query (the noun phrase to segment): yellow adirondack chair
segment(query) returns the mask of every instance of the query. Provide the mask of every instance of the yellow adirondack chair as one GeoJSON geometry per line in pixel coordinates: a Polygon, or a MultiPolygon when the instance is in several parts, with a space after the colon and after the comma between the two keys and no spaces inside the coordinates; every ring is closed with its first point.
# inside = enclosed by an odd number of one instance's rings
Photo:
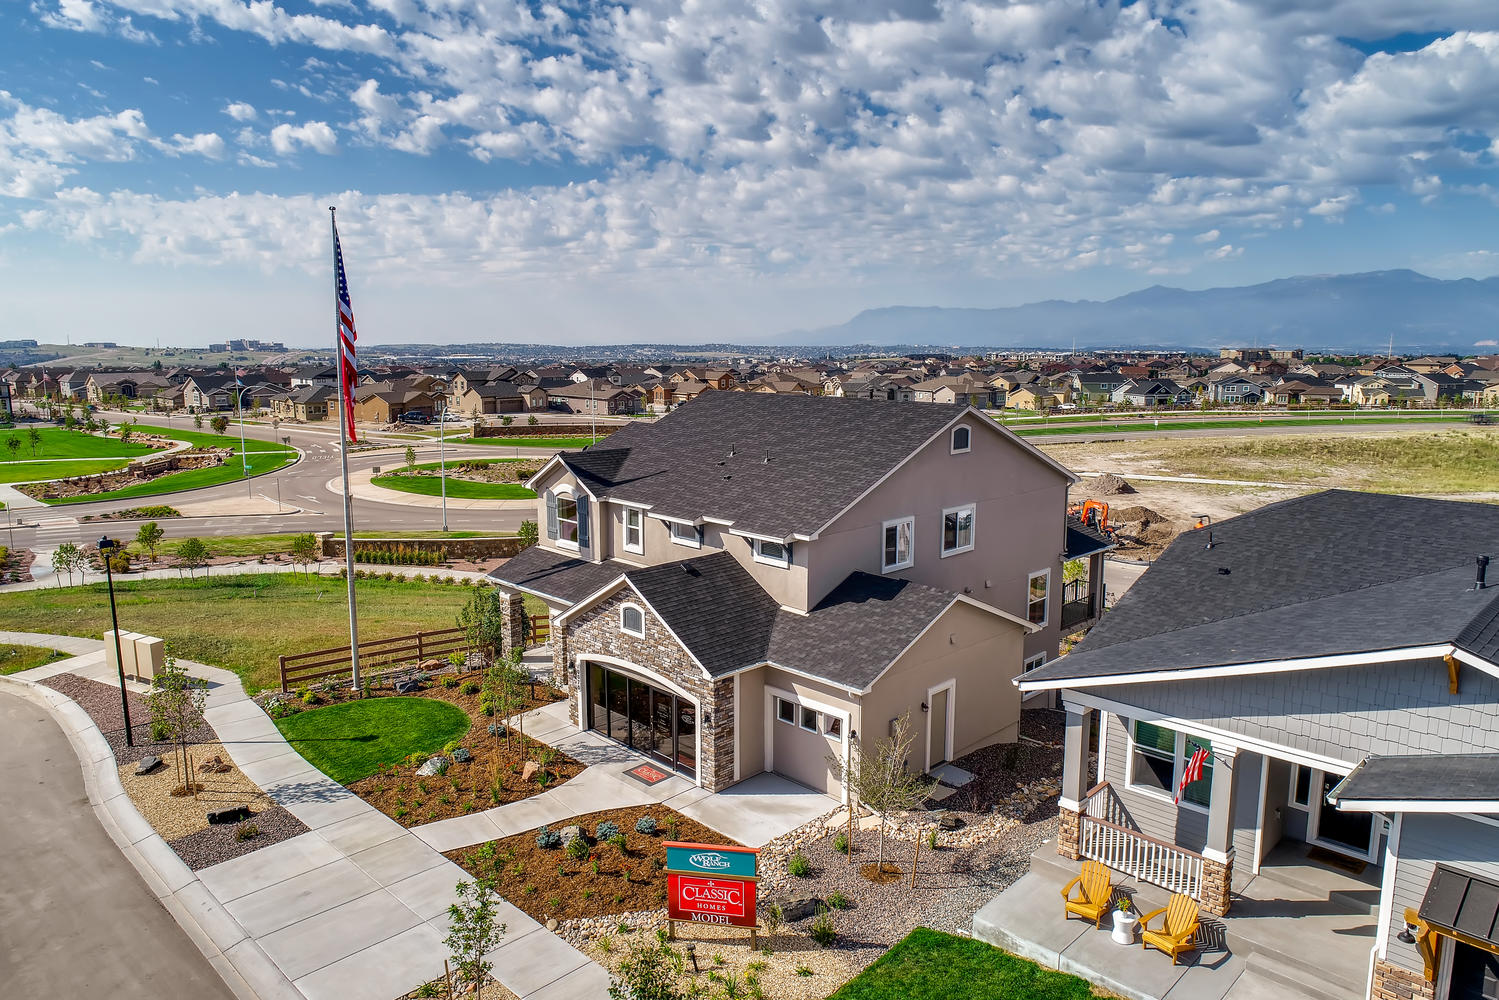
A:
{"type": "Polygon", "coordinates": [[[1172,895],[1167,907],[1160,908],[1142,917],[1142,947],[1147,949],[1153,947],[1171,955],[1174,966],[1181,954],[1196,950],[1194,938],[1199,926],[1199,907],[1197,902],[1187,895],[1178,893],[1172,895]],[[1161,928],[1153,930],[1149,927],[1149,921],[1161,914],[1165,914],[1161,928]]]}
{"type": "Polygon", "coordinates": [[[1108,867],[1098,861],[1084,861],[1080,874],[1060,890],[1065,904],[1064,920],[1075,914],[1093,921],[1096,927],[1100,927],[1103,915],[1109,911],[1113,890],[1108,867]],[[1074,898],[1071,891],[1077,886],[1080,895],[1074,898]]]}

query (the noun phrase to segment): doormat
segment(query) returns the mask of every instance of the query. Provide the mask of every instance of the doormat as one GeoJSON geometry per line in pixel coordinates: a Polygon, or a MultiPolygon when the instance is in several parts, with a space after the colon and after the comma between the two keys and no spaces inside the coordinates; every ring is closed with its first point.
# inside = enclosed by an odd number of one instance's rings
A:
{"type": "Polygon", "coordinates": [[[670,776],[669,772],[659,769],[648,763],[643,763],[624,772],[647,786],[652,786],[665,780],[670,776]]]}
{"type": "Polygon", "coordinates": [[[1349,857],[1336,852],[1317,847],[1311,847],[1308,851],[1306,856],[1308,860],[1320,863],[1349,873],[1356,876],[1362,875],[1367,867],[1367,862],[1349,857]]]}

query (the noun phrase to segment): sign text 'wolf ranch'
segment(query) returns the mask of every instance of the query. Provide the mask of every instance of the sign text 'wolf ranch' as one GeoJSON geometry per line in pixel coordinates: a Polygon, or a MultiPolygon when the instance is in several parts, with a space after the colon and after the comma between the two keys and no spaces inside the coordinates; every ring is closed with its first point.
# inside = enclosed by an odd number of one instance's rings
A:
{"type": "Polygon", "coordinates": [[[675,842],[667,842],[664,846],[667,852],[666,871],[738,878],[756,878],[758,849],[744,847],[675,842]]]}
{"type": "Polygon", "coordinates": [[[669,873],[668,878],[668,915],[670,919],[697,922],[752,927],[756,925],[756,883],[752,880],[706,878],[697,876],[669,873]]]}

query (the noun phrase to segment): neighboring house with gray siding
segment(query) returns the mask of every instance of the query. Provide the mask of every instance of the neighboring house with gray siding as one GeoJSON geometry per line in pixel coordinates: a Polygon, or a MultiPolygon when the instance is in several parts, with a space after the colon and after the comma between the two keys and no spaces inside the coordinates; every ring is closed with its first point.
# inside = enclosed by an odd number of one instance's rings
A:
{"type": "Polygon", "coordinates": [[[887,734],[893,720],[909,713],[917,741],[909,766],[928,772],[986,745],[1018,739],[1021,696],[1009,680],[1055,656],[1062,630],[1062,560],[1075,555],[1091,563],[1084,621],[1067,605],[1072,631],[1098,618],[1106,541],[1065,516],[1071,474],[1044,454],[968,405],[889,407],[873,400],[706,391],[656,423],[633,423],[592,448],[557,455],[527,485],[536,491],[540,542],[489,574],[506,595],[506,614],[518,621],[521,593],[535,595],[550,606],[555,676],[570,691],[573,722],[629,745],[714,791],[769,770],[835,796],[844,795],[837,763],[855,740],[867,745],[887,734]]]}
{"type": "Polygon", "coordinates": [[[1499,570],[1489,586],[1486,557],[1499,555],[1499,510],[1489,505],[1332,491],[1275,504],[1179,538],[1073,652],[1019,678],[1022,692],[1058,692],[1068,714],[1058,853],[1095,858],[1147,881],[1165,882],[1163,870],[1137,870],[1127,845],[1154,839],[1175,847],[1167,869],[1193,872],[1189,887],[1207,913],[1226,914],[1240,888],[1289,848],[1326,851],[1383,878],[1368,988],[1373,998],[1492,998],[1499,983],[1499,570]],[[1182,785],[1189,759],[1199,747],[1210,754],[1201,779],[1182,785]],[[1099,754],[1096,784],[1088,777],[1088,735],[1097,718],[1099,754]]]}

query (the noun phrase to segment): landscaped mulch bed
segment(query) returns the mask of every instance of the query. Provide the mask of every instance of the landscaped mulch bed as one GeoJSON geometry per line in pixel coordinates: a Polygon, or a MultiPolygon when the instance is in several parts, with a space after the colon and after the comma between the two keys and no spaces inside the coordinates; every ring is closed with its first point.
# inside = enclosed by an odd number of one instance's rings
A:
{"type": "Polygon", "coordinates": [[[664,909],[666,904],[665,841],[735,845],[735,841],[662,805],[592,812],[552,826],[555,831],[569,825],[579,825],[589,843],[590,855],[581,861],[571,858],[563,848],[543,849],[537,846],[535,829],[475,847],[450,851],[445,855],[475,877],[494,878],[498,894],[536,919],[591,918],[649,909],[664,909]],[[595,843],[594,834],[600,821],[613,821],[627,839],[623,855],[614,845],[595,843]],[[636,832],[636,821],[647,814],[657,821],[657,833],[649,835],[636,832]],[[675,820],[674,832],[668,830],[668,822],[675,820]]]}
{"type": "MultiPolygon", "coordinates": [[[[148,756],[157,756],[165,760],[169,759],[175,744],[159,742],[151,740],[150,713],[143,696],[132,691],[128,695],[134,747],[126,747],[123,717],[118,687],[88,679],[69,673],[60,673],[37,682],[60,692],[73,700],[89,715],[110,745],[120,765],[131,765],[148,756]]],[[[195,744],[217,741],[217,737],[212,728],[205,723],[191,734],[189,742],[195,744]]]]}
{"type": "MultiPolygon", "coordinates": [[[[430,683],[409,695],[448,702],[463,710],[473,721],[471,730],[460,742],[474,756],[471,761],[451,764],[445,775],[419,779],[414,773],[421,762],[404,763],[348,785],[355,793],[408,828],[472,813],[520,800],[553,788],[579,774],[587,766],[526,736],[512,735],[510,740],[488,734],[487,727],[497,719],[482,714],[479,694],[464,694],[462,682],[479,679],[479,673],[461,675],[459,687],[447,687],[440,683],[430,683]],[[522,778],[527,761],[541,765],[541,770],[528,779],[522,778]]],[[[539,683],[525,700],[525,712],[562,699],[565,695],[539,683]]],[[[340,692],[336,700],[347,700],[348,692],[340,692]]]]}
{"type": "Polygon", "coordinates": [[[246,840],[238,840],[239,824],[224,824],[211,826],[168,843],[191,869],[195,871],[215,865],[308,832],[308,828],[290,812],[279,806],[272,806],[254,814],[250,822],[259,830],[256,835],[246,840]]]}

